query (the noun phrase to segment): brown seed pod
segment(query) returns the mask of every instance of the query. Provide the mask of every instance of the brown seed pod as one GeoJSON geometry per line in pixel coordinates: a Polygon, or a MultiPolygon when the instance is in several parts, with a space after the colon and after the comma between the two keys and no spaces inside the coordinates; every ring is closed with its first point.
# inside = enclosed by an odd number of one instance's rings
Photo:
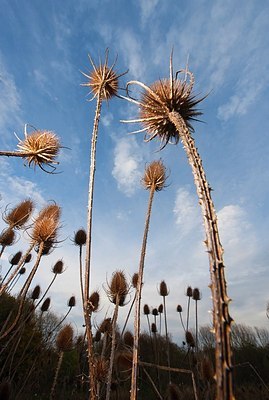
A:
{"type": "Polygon", "coordinates": [[[29,253],[26,258],[24,262],[25,264],[30,262],[32,258],[32,254],[30,253],[29,253]]]}
{"type": "Polygon", "coordinates": [[[106,380],[109,367],[109,363],[108,362],[105,358],[101,356],[98,356],[94,358],[94,362],[93,363],[95,367],[95,373],[96,379],[100,382],[105,382],[106,380]]]}
{"type": "Polygon", "coordinates": [[[0,235],[0,245],[5,246],[10,246],[14,244],[16,238],[14,230],[10,228],[6,228],[8,229],[3,230],[0,235]]]}
{"type": "Polygon", "coordinates": [[[36,300],[40,297],[41,289],[39,285],[35,286],[35,287],[32,292],[31,297],[32,300],[36,300]]]}
{"type": "Polygon", "coordinates": [[[153,333],[157,333],[157,327],[155,323],[152,323],[151,326],[151,332],[153,333]]]}
{"type": "Polygon", "coordinates": [[[63,272],[63,268],[64,264],[62,260],[58,260],[54,265],[52,271],[55,274],[62,274],[63,272]]]}
{"type": "Polygon", "coordinates": [[[118,302],[119,306],[123,306],[127,295],[129,290],[126,279],[125,275],[122,270],[117,270],[119,271],[114,272],[112,276],[111,281],[106,292],[110,301],[115,304],[118,302]]]}
{"type": "Polygon", "coordinates": [[[146,304],[145,303],[143,310],[143,311],[145,315],[149,315],[150,314],[150,310],[148,305],[146,304]]]}
{"type": "Polygon", "coordinates": [[[97,330],[95,334],[94,339],[95,342],[99,342],[101,339],[101,331],[99,330],[97,330]]]}
{"type": "Polygon", "coordinates": [[[20,251],[18,252],[14,255],[14,256],[10,258],[9,263],[13,266],[17,265],[19,262],[21,258],[22,254],[22,252],[20,251]]]}
{"type": "Polygon", "coordinates": [[[133,335],[130,331],[126,331],[124,334],[123,339],[125,345],[131,347],[133,347],[133,343],[134,339],[133,335]]]}
{"type": "Polygon", "coordinates": [[[19,229],[23,227],[27,222],[33,210],[34,206],[33,201],[29,199],[21,202],[16,206],[12,209],[5,215],[3,217],[6,223],[9,224],[10,228],[15,228],[19,229]]]}
{"type": "Polygon", "coordinates": [[[193,348],[194,346],[195,348],[195,341],[193,335],[190,331],[186,331],[185,334],[186,344],[187,342],[188,346],[193,348]]]}
{"type": "Polygon", "coordinates": [[[71,325],[65,325],[60,331],[57,336],[56,340],[56,344],[58,351],[62,351],[64,352],[72,350],[73,344],[73,333],[74,335],[73,329],[71,325]]]}
{"type": "Polygon", "coordinates": [[[99,307],[100,297],[99,293],[97,290],[90,295],[88,302],[88,309],[90,313],[95,312],[97,312],[99,307]]]}
{"type": "Polygon", "coordinates": [[[49,297],[45,299],[41,306],[41,310],[42,314],[43,312],[47,312],[50,306],[50,303],[51,301],[49,297]]]}
{"type": "Polygon", "coordinates": [[[158,310],[157,308],[153,308],[152,311],[152,315],[157,316],[159,315],[158,310]]]}
{"type": "Polygon", "coordinates": [[[193,300],[197,301],[201,300],[201,293],[199,289],[198,288],[194,288],[192,292],[192,296],[193,300]]]}
{"type": "Polygon", "coordinates": [[[35,221],[31,236],[34,243],[48,243],[51,245],[56,242],[58,229],[59,227],[60,207],[55,204],[54,205],[50,205],[44,208],[39,214],[35,221]]]}
{"type": "Polygon", "coordinates": [[[138,273],[134,273],[132,279],[132,285],[135,289],[137,287],[138,277],[138,273]]]}
{"type": "Polygon", "coordinates": [[[76,301],[75,296],[71,296],[68,302],[68,306],[72,308],[73,307],[76,305],[76,301]]]}
{"type": "Polygon", "coordinates": [[[73,241],[77,246],[82,246],[86,244],[87,237],[86,232],[84,229],[79,229],[75,234],[73,241]]]}
{"type": "Polygon", "coordinates": [[[54,169],[53,164],[59,164],[55,160],[58,154],[61,147],[59,138],[51,131],[41,130],[37,130],[28,134],[25,132],[25,140],[20,140],[17,146],[23,158],[27,160],[29,168],[33,164],[34,166],[38,166],[46,172],[49,172],[44,169],[45,164],[54,169]]]}
{"type": "Polygon", "coordinates": [[[103,320],[99,327],[100,332],[103,333],[107,332],[111,332],[112,325],[111,318],[107,318],[103,320]]]}
{"type": "Polygon", "coordinates": [[[159,292],[162,297],[164,297],[168,296],[169,292],[168,293],[167,285],[165,281],[162,281],[160,284],[159,292]]]}
{"type": "Polygon", "coordinates": [[[167,178],[166,175],[166,169],[164,165],[160,159],[159,161],[155,161],[151,162],[146,168],[145,171],[144,176],[142,179],[142,183],[145,188],[149,190],[150,190],[153,186],[155,191],[161,191],[165,186],[165,182],[167,178]]]}
{"type": "Polygon", "coordinates": [[[181,305],[177,305],[177,312],[181,313],[182,311],[182,306],[181,305]]]}
{"type": "Polygon", "coordinates": [[[162,314],[163,312],[163,304],[160,304],[158,308],[158,313],[162,314]]]}
{"type": "Polygon", "coordinates": [[[186,296],[188,297],[192,297],[192,292],[193,294],[192,288],[189,286],[188,285],[186,292],[186,296]]]}
{"type": "Polygon", "coordinates": [[[18,273],[21,275],[22,275],[26,272],[26,268],[24,267],[22,267],[19,271],[18,273]]]}

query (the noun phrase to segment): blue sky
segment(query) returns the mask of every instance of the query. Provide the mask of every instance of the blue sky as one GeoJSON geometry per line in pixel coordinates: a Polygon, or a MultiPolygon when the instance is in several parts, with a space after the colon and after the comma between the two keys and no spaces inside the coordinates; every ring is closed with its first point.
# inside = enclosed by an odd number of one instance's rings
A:
{"type": "MultiPolygon", "coordinates": [[[[87,89],[79,85],[86,81],[81,72],[90,71],[89,52],[96,63],[104,57],[105,49],[109,48],[110,65],[118,55],[116,70],[119,74],[129,68],[129,73],[120,79],[122,88],[128,80],[138,79],[147,84],[169,75],[169,54],[174,47],[174,70],[184,67],[189,56],[189,67],[196,77],[195,93],[199,95],[209,94],[201,105],[204,123],[195,123],[195,138],[210,183],[214,190],[212,194],[218,216],[221,240],[224,247],[228,293],[233,300],[230,311],[236,322],[259,326],[269,325],[264,312],[269,298],[268,247],[268,86],[269,76],[268,29],[269,9],[267,1],[163,1],[159,0],[113,1],[82,0],[59,2],[0,0],[2,11],[0,19],[0,149],[15,149],[17,142],[14,132],[22,138],[25,123],[57,132],[65,149],[61,151],[57,176],[24,168],[22,160],[1,158],[0,183],[2,211],[7,203],[15,204],[29,195],[36,201],[37,209],[52,199],[62,206],[63,214],[59,248],[43,261],[35,281],[45,288],[51,277],[50,267],[61,257],[68,268],[51,290],[52,310],[63,313],[67,299],[74,294],[79,298],[78,254],[70,239],[78,228],[86,226],[86,218],[90,141],[95,104],[87,101],[87,89]]],[[[146,259],[143,302],[155,307],[161,303],[156,289],[161,280],[165,279],[170,290],[168,300],[170,330],[176,340],[180,333],[179,318],[175,311],[177,304],[186,305],[185,289],[188,285],[201,288],[202,294],[200,323],[211,323],[208,259],[203,243],[204,233],[191,172],[182,146],[168,146],[159,153],[159,142],[143,143],[143,134],[127,135],[134,127],[120,123],[121,119],[137,117],[136,106],[115,98],[103,106],[97,150],[97,166],[94,204],[92,289],[100,289],[103,315],[108,310],[102,286],[116,269],[123,269],[129,277],[138,269],[139,258],[148,194],[140,185],[145,163],[161,157],[170,172],[169,186],[155,197],[146,259]]],[[[82,324],[81,309],[79,304],[73,311],[73,318],[79,330],[82,324]]],[[[23,246],[19,242],[5,254],[12,254],[23,246]]],[[[122,319],[128,310],[122,309],[122,319]]]]}

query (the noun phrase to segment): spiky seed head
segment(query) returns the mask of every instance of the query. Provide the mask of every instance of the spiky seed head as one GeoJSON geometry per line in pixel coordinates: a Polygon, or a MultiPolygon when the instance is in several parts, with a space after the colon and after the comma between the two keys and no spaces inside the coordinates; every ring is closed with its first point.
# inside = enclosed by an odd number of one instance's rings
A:
{"type": "Polygon", "coordinates": [[[138,279],[138,273],[134,273],[132,279],[132,285],[135,289],[137,287],[138,279]]]}
{"type": "Polygon", "coordinates": [[[100,296],[98,291],[94,291],[90,296],[88,302],[88,309],[90,313],[95,312],[97,312],[99,307],[100,300],[100,296]]]}
{"type": "Polygon", "coordinates": [[[145,189],[150,190],[153,186],[155,191],[161,191],[165,186],[165,182],[167,178],[166,175],[166,169],[164,165],[161,160],[157,161],[153,161],[146,167],[145,171],[144,176],[142,179],[142,183],[145,188],[145,189]]]}
{"type": "Polygon", "coordinates": [[[112,327],[112,323],[111,318],[107,318],[103,320],[99,327],[100,332],[103,333],[107,332],[111,332],[112,327]]]}
{"type": "Polygon", "coordinates": [[[62,259],[60,260],[58,260],[54,265],[52,271],[55,274],[62,274],[63,272],[63,268],[64,264],[62,259]]]}
{"type": "Polygon", "coordinates": [[[169,383],[167,390],[167,399],[170,400],[180,400],[182,397],[182,393],[181,393],[179,388],[176,384],[172,383],[169,383]]]}
{"type": "Polygon", "coordinates": [[[159,312],[158,314],[158,309],[157,308],[153,308],[152,311],[152,315],[157,316],[158,316],[159,312]]]}
{"type": "Polygon", "coordinates": [[[186,292],[186,296],[188,297],[192,297],[193,291],[191,286],[188,286],[186,292]]]}
{"type": "Polygon", "coordinates": [[[160,286],[160,287],[159,291],[161,296],[164,297],[168,296],[169,292],[168,291],[167,285],[165,281],[161,281],[160,286]]]}
{"type": "Polygon", "coordinates": [[[158,308],[158,311],[161,315],[163,312],[163,304],[160,304],[158,308]]]}
{"type": "Polygon", "coordinates": [[[18,145],[19,152],[22,153],[22,157],[26,159],[30,168],[33,163],[34,166],[38,166],[44,170],[44,166],[47,165],[53,168],[53,164],[59,164],[55,160],[58,154],[61,147],[59,138],[53,132],[44,130],[38,130],[26,135],[25,139],[19,141],[18,145]]]}
{"type": "Polygon", "coordinates": [[[55,205],[50,205],[44,208],[39,214],[35,221],[31,236],[34,243],[47,243],[52,244],[56,242],[59,225],[59,221],[61,209],[58,205],[54,204],[55,205]]]}
{"type": "Polygon", "coordinates": [[[100,356],[96,356],[94,359],[95,370],[95,374],[96,378],[99,382],[105,382],[107,377],[109,367],[109,363],[108,362],[104,357],[100,356]]]}
{"type": "Polygon", "coordinates": [[[32,292],[31,297],[32,300],[36,300],[40,297],[41,289],[39,285],[35,286],[35,287],[32,292]]]}
{"type": "Polygon", "coordinates": [[[120,270],[118,270],[113,273],[110,284],[108,285],[107,294],[110,301],[115,304],[118,302],[119,306],[123,306],[125,302],[125,300],[129,290],[126,278],[124,272],[120,270]]]}
{"type": "Polygon", "coordinates": [[[14,255],[14,256],[10,258],[9,263],[14,266],[18,264],[21,258],[22,254],[22,252],[20,251],[18,252],[14,255]]]}
{"type": "Polygon", "coordinates": [[[194,288],[192,292],[192,296],[193,300],[197,301],[201,300],[201,293],[199,289],[200,288],[194,288]]]}
{"type": "Polygon", "coordinates": [[[201,365],[201,371],[202,379],[206,381],[209,381],[213,379],[214,375],[214,371],[213,366],[211,361],[207,356],[203,357],[201,365]]]}
{"type": "Polygon", "coordinates": [[[157,327],[155,323],[152,323],[151,326],[151,332],[153,333],[157,333],[157,327]]]}
{"type": "Polygon", "coordinates": [[[71,308],[75,306],[76,305],[76,301],[75,296],[71,296],[69,299],[68,304],[69,307],[71,308]]]}
{"type": "Polygon", "coordinates": [[[195,341],[193,335],[190,331],[186,331],[185,334],[186,343],[187,343],[189,347],[195,347],[195,341]]]}
{"type": "Polygon", "coordinates": [[[97,330],[95,334],[94,339],[95,342],[99,342],[101,339],[101,331],[99,330],[97,330]]]}
{"type": "Polygon", "coordinates": [[[16,237],[14,230],[11,228],[7,228],[2,231],[0,235],[0,245],[5,246],[10,246],[14,244],[16,237]]]}
{"type": "Polygon", "coordinates": [[[49,297],[45,299],[41,306],[41,312],[44,313],[42,312],[47,312],[50,306],[51,299],[49,297]]]}
{"type": "Polygon", "coordinates": [[[182,311],[182,306],[181,305],[177,305],[177,312],[181,313],[182,311]]]}
{"type": "Polygon", "coordinates": [[[0,383],[0,399],[3,400],[10,400],[11,398],[11,383],[8,381],[5,380],[0,383]]]}
{"type": "Polygon", "coordinates": [[[18,273],[21,275],[22,275],[26,272],[26,268],[24,267],[22,267],[19,271],[18,273]]]}
{"type": "Polygon", "coordinates": [[[124,334],[123,339],[124,343],[126,346],[133,347],[134,338],[132,333],[130,331],[126,331],[124,334]]]}
{"type": "Polygon", "coordinates": [[[33,201],[29,199],[20,202],[20,203],[12,209],[3,217],[5,221],[11,228],[15,228],[19,229],[23,227],[27,222],[33,210],[34,206],[33,201]]]}
{"type": "Polygon", "coordinates": [[[73,241],[74,241],[75,245],[80,246],[82,246],[86,244],[87,237],[86,232],[84,229],[79,229],[75,234],[73,241]]]}
{"type": "Polygon", "coordinates": [[[143,310],[143,311],[145,315],[149,315],[150,314],[150,310],[148,304],[145,304],[143,310]]]}
{"type": "Polygon", "coordinates": [[[60,351],[64,352],[72,350],[73,344],[73,336],[74,334],[73,329],[71,325],[65,325],[60,331],[57,336],[56,340],[56,344],[58,351],[60,351]]]}
{"type": "Polygon", "coordinates": [[[32,257],[32,255],[30,252],[25,259],[24,264],[25,262],[25,264],[30,262],[32,257]]]}

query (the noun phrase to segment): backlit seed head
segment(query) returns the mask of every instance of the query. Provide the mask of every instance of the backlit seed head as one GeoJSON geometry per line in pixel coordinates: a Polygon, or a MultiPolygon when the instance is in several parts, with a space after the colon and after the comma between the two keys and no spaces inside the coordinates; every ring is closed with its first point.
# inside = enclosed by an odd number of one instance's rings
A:
{"type": "Polygon", "coordinates": [[[163,304],[160,304],[158,308],[158,311],[161,315],[163,312],[163,304]]]}
{"type": "Polygon", "coordinates": [[[121,306],[123,306],[125,302],[126,297],[129,291],[129,289],[125,275],[122,270],[117,270],[119,271],[114,272],[112,276],[110,284],[109,283],[108,288],[106,291],[109,299],[112,303],[117,304],[117,303],[121,306]]]}
{"type": "Polygon", "coordinates": [[[111,332],[112,325],[111,318],[107,318],[103,320],[99,327],[99,331],[102,333],[109,332],[111,332]]]}
{"type": "Polygon", "coordinates": [[[199,289],[198,288],[194,288],[192,292],[192,296],[193,300],[197,301],[201,300],[201,293],[199,289]]]}
{"type": "Polygon", "coordinates": [[[157,328],[155,323],[152,323],[151,326],[151,332],[153,333],[157,333],[157,328]]]}
{"type": "Polygon", "coordinates": [[[75,296],[71,296],[68,302],[68,306],[72,308],[73,307],[76,305],[76,301],[75,296]]]}
{"type": "Polygon", "coordinates": [[[95,334],[94,339],[95,342],[99,342],[101,339],[101,331],[99,330],[97,330],[95,334]]]}
{"type": "Polygon", "coordinates": [[[167,178],[166,175],[166,169],[164,165],[161,160],[157,161],[153,161],[146,167],[145,171],[144,176],[142,179],[142,183],[145,188],[149,190],[153,187],[155,191],[161,191],[165,186],[165,182],[167,178]]]}
{"type": "Polygon", "coordinates": [[[63,271],[63,267],[64,265],[63,260],[58,260],[54,265],[52,271],[55,274],[61,274],[63,271]]]}
{"type": "Polygon", "coordinates": [[[22,252],[20,251],[18,252],[12,257],[11,257],[9,261],[12,266],[13,264],[13,266],[18,264],[21,258],[22,254],[22,252]]]}
{"type": "Polygon", "coordinates": [[[25,264],[30,262],[32,257],[32,255],[33,254],[29,253],[26,258],[24,262],[25,264]]]}
{"type": "Polygon", "coordinates": [[[135,289],[137,287],[138,277],[138,273],[134,273],[132,279],[132,285],[135,289]]]}
{"type": "Polygon", "coordinates": [[[160,284],[160,286],[159,291],[161,296],[164,297],[168,296],[169,292],[168,291],[167,286],[165,281],[162,281],[160,284]]]}
{"type": "Polygon", "coordinates": [[[28,134],[25,132],[25,140],[19,140],[18,147],[20,153],[22,153],[22,157],[26,159],[30,168],[33,165],[39,167],[46,172],[49,172],[43,168],[46,165],[54,169],[56,168],[52,164],[59,164],[55,160],[58,154],[61,147],[59,138],[51,131],[42,130],[38,130],[28,134]]]}
{"type": "Polygon", "coordinates": [[[58,351],[62,351],[64,352],[72,350],[73,344],[73,336],[74,334],[73,329],[71,325],[65,325],[60,331],[57,336],[56,340],[56,344],[58,351]]]}
{"type": "Polygon", "coordinates": [[[16,237],[14,230],[10,228],[6,228],[8,229],[3,230],[0,235],[0,245],[5,246],[10,246],[14,244],[16,237]]]}
{"type": "Polygon", "coordinates": [[[33,300],[37,300],[40,297],[41,289],[39,285],[37,285],[33,290],[31,295],[31,299],[33,300]]]}
{"type": "Polygon", "coordinates": [[[157,316],[158,316],[159,312],[158,314],[158,309],[157,308],[153,308],[152,311],[152,315],[157,316]]]}
{"type": "Polygon", "coordinates": [[[177,312],[181,313],[182,311],[182,306],[181,305],[177,305],[177,312]]]}
{"type": "Polygon", "coordinates": [[[47,312],[50,306],[50,303],[51,301],[49,297],[45,299],[41,306],[41,312],[47,312]]]}
{"type": "Polygon", "coordinates": [[[150,310],[148,305],[146,304],[145,303],[143,310],[143,311],[145,315],[149,315],[150,314],[150,310]]]}
{"type": "Polygon", "coordinates": [[[188,297],[192,297],[193,291],[191,287],[189,286],[188,285],[186,292],[186,296],[188,297]]]}
{"type": "Polygon", "coordinates": [[[56,242],[59,225],[59,221],[61,210],[58,205],[54,204],[55,205],[50,205],[46,207],[40,212],[38,216],[35,220],[31,236],[34,243],[46,243],[52,244],[56,242]]]}
{"type": "Polygon", "coordinates": [[[100,300],[100,296],[98,291],[94,291],[90,296],[88,302],[88,309],[90,313],[95,312],[97,312],[99,307],[100,300]]]}
{"type": "Polygon", "coordinates": [[[190,331],[186,331],[185,334],[186,343],[187,343],[189,347],[195,347],[195,343],[193,335],[190,331]]]}
{"type": "Polygon", "coordinates": [[[133,335],[130,331],[126,331],[124,334],[123,339],[125,345],[131,347],[133,346],[134,339],[133,335]]]}
{"type": "Polygon", "coordinates": [[[18,273],[21,275],[22,275],[26,272],[26,268],[24,267],[22,267],[19,271],[18,273]]]}
{"type": "Polygon", "coordinates": [[[87,237],[86,233],[84,229],[79,229],[75,234],[74,238],[73,242],[74,240],[75,245],[80,246],[82,246],[86,244],[86,241],[87,237]]]}
{"type": "Polygon", "coordinates": [[[17,205],[17,206],[12,209],[5,215],[3,217],[6,223],[9,224],[10,228],[16,228],[18,229],[23,227],[27,222],[33,210],[34,206],[32,200],[28,199],[23,201],[17,205]]]}

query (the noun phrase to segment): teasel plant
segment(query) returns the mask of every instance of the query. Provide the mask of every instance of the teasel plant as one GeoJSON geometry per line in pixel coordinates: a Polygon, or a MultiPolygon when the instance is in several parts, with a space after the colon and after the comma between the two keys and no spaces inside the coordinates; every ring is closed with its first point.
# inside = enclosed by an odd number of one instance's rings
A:
{"type": "Polygon", "coordinates": [[[110,301],[112,303],[115,305],[112,320],[112,333],[111,350],[109,364],[109,368],[107,376],[107,380],[106,393],[105,399],[109,400],[110,398],[112,379],[113,367],[115,355],[116,341],[116,331],[118,315],[119,307],[125,306],[125,301],[130,289],[125,276],[124,272],[120,270],[116,270],[113,274],[110,282],[105,290],[110,301]]]}
{"type": "MultiPolygon", "coordinates": [[[[31,244],[29,249],[25,256],[22,258],[21,262],[24,262],[28,254],[29,254],[33,247],[35,247],[37,252],[37,257],[34,265],[29,275],[20,291],[18,296],[20,300],[18,309],[17,314],[15,318],[10,327],[0,336],[0,340],[7,336],[17,324],[21,316],[25,299],[30,286],[36,272],[39,266],[44,249],[46,250],[46,246],[53,247],[57,242],[57,238],[59,227],[59,222],[61,211],[60,207],[56,204],[52,204],[42,209],[39,214],[36,218],[30,235],[31,240],[31,244]]],[[[3,285],[2,289],[6,285],[3,285]]],[[[19,263],[17,267],[18,268],[20,263],[19,263]]]]}
{"type": "Polygon", "coordinates": [[[186,325],[186,329],[188,332],[189,327],[189,323],[190,309],[190,303],[193,293],[192,287],[190,286],[188,286],[186,291],[186,295],[188,298],[187,304],[187,308],[186,325]]]}
{"type": "Polygon", "coordinates": [[[202,300],[201,299],[201,290],[200,292],[199,288],[194,288],[192,292],[192,298],[195,302],[195,339],[196,347],[196,351],[197,353],[199,349],[198,332],[199,334],[198,325],[198,301],[202,300]]]}
{"type": "Polygon", "coordinates": [[[140,325],[141,323],[140,317],[141,311],[141,302],[143,279],[146,250],[151,214],[153,201],[155,192],[158,192],[163,190],[165,186],[167,177],[166,168],[161,160],[151,162],[146,168],[142,180],[143,187],[149,191],[149,196],[148,205],[145,222],[145,225],[142,243],[139,266],[138,277],[136,288],[136,299],[134,323],[134,334],[133,357],[133,362],[131,384],[131,390],[130,399],[135,400],[137,395],[138,364],[139,348],[140,325]]]}
{"type": "MultiPolygon", "coordinates": [[[[92,363],[93,355],[89,352],[92,347],[92,334],[90,331],[89,313],[87,308],[90,290],[91,258],[92,225],[93,203],[93,198],[95,178],[96,162],[96,150],[99,126],[102,104],[104,100],[108,102],[114,97],[118,97],[119,83],[119,78],[127,73],[117,74],[114,69],[117,59],[115,61],[110,68],[108,65],[108,57],[109,53],[107,48],[105,55],[105,61],[96,66],[90,55],[88,55],[92,70],[86,73],[82,72],[82,73],[86,78],[88,80],[80,85],[88,87],[92,96],[90,101],[96,99],[96,106],[92,132],[90,159],[89,181],[88,202],[87,228],[86,232],[87,236],[86,243],[86,252],[84,274],[84,284],[82,297],[84,317],[85,322],[88,347],[88,359],[90,383],[90,387],[95,385],[91,377],[92,363]]],[[[90,392],[89,399],[94,400],[96,397],[96,393],[90,392]]]]}
{"type": "Polygon", "coordinates": [[[16,254],[9,259],[10,266],[8,270],[1,281],[1,285],[4,282],[7,277],[14,266],[18,264],[21,258],[22,254],[21,250],[20,252],[19,250],[16,254]]]}
{"type": "Polygon", "coordinates": [[[143,127],[139,132],[145,132],[145,141],[150,141],[157,137],[160,141],[162,150],[168,143],[176,144],[181,141],[191,167],[202,212],[206,238],[205,243],[209,258],[212,299],[213,303],[213,322],[216,341],[215,357],[216,369],[216,397],[220,400],[234,400],[232,371],[231,328],[232,319],[229,313],[229,305],[230,299],[227,294],[227,287],[224,270],[223,249],[220,241],[216,214],[211,196],[211,188],[207,181],[201,158],[196,147],[192,134],[194,130],[192,124],[202,113],[196,106],[206,97],[198,98],[193,94],[194,82],[194,76],[189,70],[187,65],[185,69],[177,71],[174,75],[172,59],[174,54],[171,52],[170,63],[170,78],[157,81],[150,86],[135,80],[127,82],[127,100],[139,106],[140,112],[139,118],[121,122],[130,123],[141,123],[143,127]],[[130,89],[134,84],[143,90],[140,100],[133,98],[130,94],[130,89]]]}
{"type": "Polygon", "coordinates": [[[27,127],[32,125],[25,124],[24,133],[24,139],[22,140],[15,134],[18,140],[17,151],[0,151],[0,156],[15,157],[19,157],[26,160],[29,167],[33,166],[35,167],[37,166],[44,171],[48,173],[52,173],[56,170],[55,166],[59,163],[55,160],[58,154],[61,147],[60,141],[57,135],[51,131],[43,130],[38,130],[34,127],[34,131],[28,134],[27,127]],[[51,170],[44,169],[47,165],[51,170]]]}
{"type": "Polygon", "coordinates": [[[179,304],[178,303],[176,310],[179,314],[182,327],[185,333],[186,329],[183,321],[182,315],[182,312],[183,310],[181,305],[179,304]]]}
{"type": "MultiPolygon", "coordinates": [[[[168,334],[167,317],[166,300],[165,300],[169,293],[166,282],[164,281],[165,280],[161,281],[159,288],[159,293],[161,297],[162,295],[163,301],[164,316],[165,328],[166,344],[167,348],[166,353],[167,351],[167,358],[168,366],[170,369],[170,356],[169,339],[168,334]]],[[[169,369],[169,382],[170,384],[171,382],[171,374],[169,369]]]]}

